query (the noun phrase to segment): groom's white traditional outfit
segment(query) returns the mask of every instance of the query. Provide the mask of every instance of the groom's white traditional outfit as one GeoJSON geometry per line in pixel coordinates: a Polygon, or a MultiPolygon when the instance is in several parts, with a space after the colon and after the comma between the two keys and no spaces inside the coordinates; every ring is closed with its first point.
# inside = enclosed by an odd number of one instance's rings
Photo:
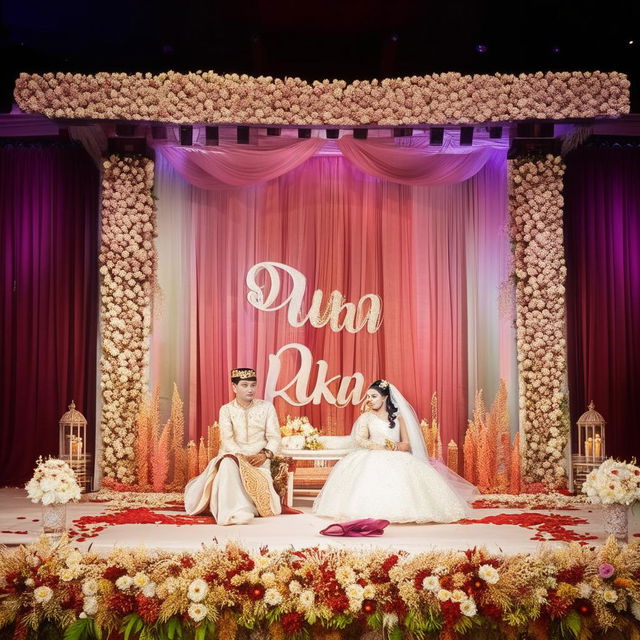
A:
{"type": "Polygon", "coordinates": [[[270,470],[270,461],[279,450],[281,441],[280,429],[274,406],[268,402],[254,398],[256,375],[253,369],[234,369],[231,373],[236,399],[221,407],[219,416],[220,438],[220,451],[201,474],[186,484],[184,500],[186,513],[193,515],[203,512],[208,508],[219,525],[246,524],[256,515],[265,516],[281,514],[280,498],[274,488],[270,470]]]}

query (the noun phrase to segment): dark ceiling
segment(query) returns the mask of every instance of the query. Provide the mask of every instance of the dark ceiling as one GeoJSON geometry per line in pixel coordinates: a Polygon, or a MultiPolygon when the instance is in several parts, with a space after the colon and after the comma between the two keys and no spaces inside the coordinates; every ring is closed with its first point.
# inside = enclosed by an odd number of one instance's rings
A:
{"type": "Polygon", "coordinates": [[[633,111],[638,111],[638,61],[640,54],[640,2],[613,0],[599,5],[597,12],[588,10],[589,3],[544,0],[504,2],[449,0],[438,3],[406,0],[325,0],[321,2],[298,0],[227,0],[223,3],[189,0],[173,3],[116,0],[109,3],[5,0],[0,27],[3,67],[2,91],[6,99],[18,71],[121,71],[206,70],[278,76],[299,76],[308,80],[328,78],[356,79],[426,74],[445,71],[476,72],[528,72],[540,70],[616,70],[628,73],[632,81],[633,111]]]}

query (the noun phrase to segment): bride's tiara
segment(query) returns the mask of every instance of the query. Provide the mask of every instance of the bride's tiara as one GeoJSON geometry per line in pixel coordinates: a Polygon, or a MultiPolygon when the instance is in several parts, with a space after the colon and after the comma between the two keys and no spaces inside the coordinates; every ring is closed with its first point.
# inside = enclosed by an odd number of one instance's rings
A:
{"type": "Polygon", "coordinates": [[[383,379],[379,381],[378,386],[383,389],[386,389],[389,385],[388,381],[387,381],[383,379]]]}

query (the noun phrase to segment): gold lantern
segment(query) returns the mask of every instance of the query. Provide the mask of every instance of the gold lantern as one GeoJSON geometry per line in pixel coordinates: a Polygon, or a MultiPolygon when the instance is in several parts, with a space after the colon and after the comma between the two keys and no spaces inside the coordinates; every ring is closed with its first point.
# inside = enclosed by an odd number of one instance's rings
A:
{"type": "Polygon", "coordinates": [[[87,450],[87,421],[81,412],[76,410],[73,400],[68,407],[68,411],[62,416],[59,422],[59,457],[70,465],[74,472],[81,491],[88,491],[92,487],[88,471],[90,456],[87,450]]]}
{"type": "Polygon", "coordinates": [[[596,410],[593,401],[591,401],[586,412],[581,415],[577,422],[578,454],[572,456],[573,468],[573,480],[575,492],[579,492],[589,472],[595,468],[599,467],[606,457],[605,434],[605,421],[602,415],[596,410]]]}
{"type": "Polygon", "coordinates": [[[586,459],[600,464],[606,456],[605,449],[605,421],[602,415],[596,410],[592,400],[589,405],[588,410],[577,420],[578,432],[578,443],[579,455],[586,459]]]}

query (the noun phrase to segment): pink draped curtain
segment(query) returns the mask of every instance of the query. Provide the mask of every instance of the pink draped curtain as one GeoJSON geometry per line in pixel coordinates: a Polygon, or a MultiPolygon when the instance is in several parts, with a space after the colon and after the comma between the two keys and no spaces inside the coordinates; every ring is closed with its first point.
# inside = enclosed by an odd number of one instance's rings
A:
{"type": "Polygon", "coordinates": [[[155,147],[187,182],[201,189],[210,190],[246,186],[275,179],[291,171],[305,162],[324,147],[337,148],[346,159],[366,174],[403,185],[428,186],[463,182],[473,176],[493,157],[500,152],[495,145],[476,147],[429,146],[427,138],[409,139],[409,144],[400,144],[393,138],[380,138],[360,141],[347,134],[334,143],[317,138],[299,140],[291,138],[268,138],[255,145],[234,145],[219,147],[196,147],[159,144],[155,147]]]}
{"type": "MultiPolygon", "coordinates": [[[[327,378],[361,372],[367,383],[382,376],[395,383],[415,407],[420,417],[430,417],[431,393],[438,392],[444,440],[460,440],[467,418],[467,290],[466,230],[474,212],[465,208],[478,186],[472,181],[453,190],[444,185],[425,211],[418,187],[370,175],[385,165],[398,176],[402,167],[390,159],[396,151],[387,143],[341,139],[338,144],[345,154],[336,153],[303,159],[292,171],[293,149],[308,155],[311,141],[293,141],[266,151],[269,162],[254,156],[270,174],[280,177],[242,188],[220,189],[221,182],[237,179],[249,151],[264,153],[256,148],[227,147],[195,154],[182,148],[162,147],[158,161],[159,208],[174,216],[171,251],[180,243],[183,276],[179,313],[167,309],[183,336],[184,388],[190,439],[197,439],[217,417],[219,407],[230,400],[229,370],[236,366],[256,366],[263,391],[271,356],[288,343],[303,345],[311,353],[314,364],[304,395],[311,395],[318,378],[318,359],[328,362],[327,378]],[[260,311],[247,302],[246,271],[259,262],[281,262],[301,272],[308,280],[301,313],[307,313],[314,290],[323,290],[323,309],[331,292],[337,289],[354,304],[364,295],[374,293],[383,299],[383,322],[377,333],[332,331],[328,327],[290,326],[286,307],[275,311],[260,311]],[[202,170],[212,177],[205,189],[202,170]],[[176,181],[172,169],[190,182],[176,181]],[[229,153],[224,162],[217,157],[229,153]]],[[[468,177],[471,157],[478,172],[488,161],[504,172],[505,154],[481,149],[441,155],[446,170],[434,163],[431,176],[425,169],[430,152],[420,147],[407,150],[407,183],[432,184],[438,176],[447,183],[453,175],[468,177]]],[[[305,415],[326,433],[347,434],[360,408],[349,405],[340,409],[327,401],[295,407],[278,397],[275,402],[279,415],[305,415]]],[[[292,349],[281,356],[280,389],[298,372],[299,355],[292,349]]],[[[166,336],[153,347],[154,376],[159,379],[169,358],[166,336]]],[[[258,174],[255,164],[243,173],[248,186],[258,174]]],[[[288,278],[283,278],[285,289],[279,300],[291,290],[288,278]]],[[[177,278],[175,266],[166,270],[172,280],[177,278]]],[[[335,395],[339,380],[328,385],[335,395]]]]}

